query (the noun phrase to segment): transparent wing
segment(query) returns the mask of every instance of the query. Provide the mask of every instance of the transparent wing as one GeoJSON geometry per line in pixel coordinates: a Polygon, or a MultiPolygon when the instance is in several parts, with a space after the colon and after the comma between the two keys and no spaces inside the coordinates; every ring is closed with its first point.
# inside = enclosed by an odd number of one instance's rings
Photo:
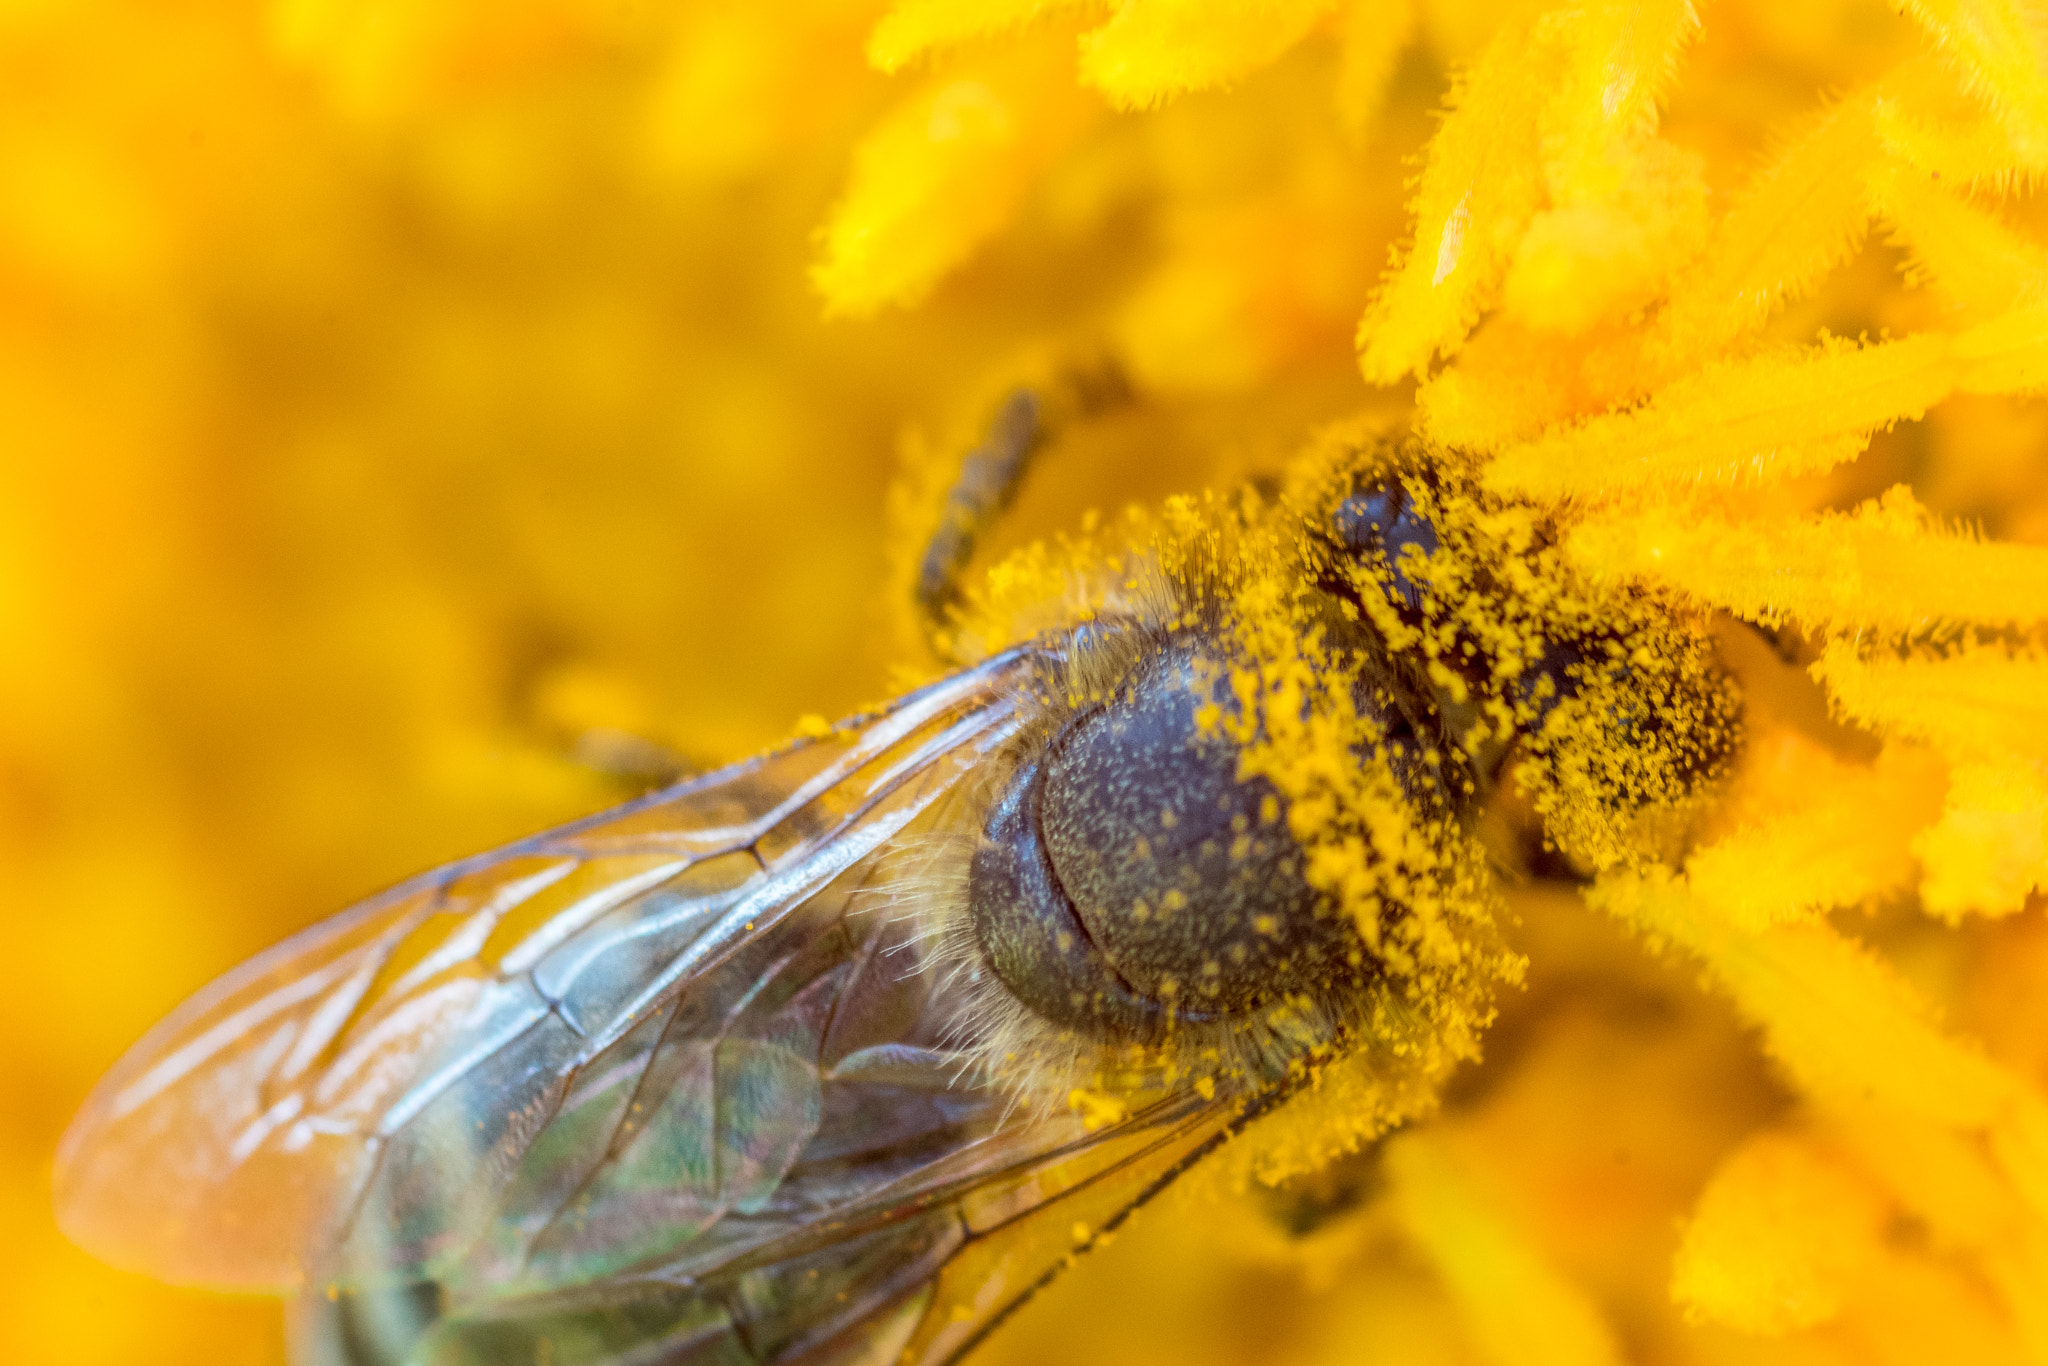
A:
{"type": "Polygon", "coordinates": [[[870,886],[890,854],[1017,725],[1010,701],[1028,661],[1020,650],[910,695],[876,717],[411,881],[256,958],[195,997],[137,1046],[95,1091],[59,1151],[58,1199],[65,1230],[105,1258],[171,1279],[237,1287],[304,1288],[294,1356],[314,1363],[779,1361],[867,1354],[940,1360],[967,1344],[1073,1252],[1075,1225],[1096,1231],[1226,1129],[1225,1110],[1183,1095],[1093,1134],[1069,1116],[1007,1119],[1010,1098],[945,1051],[961,1019],[943,975],[919,970],[923,940],[870,886]]]}

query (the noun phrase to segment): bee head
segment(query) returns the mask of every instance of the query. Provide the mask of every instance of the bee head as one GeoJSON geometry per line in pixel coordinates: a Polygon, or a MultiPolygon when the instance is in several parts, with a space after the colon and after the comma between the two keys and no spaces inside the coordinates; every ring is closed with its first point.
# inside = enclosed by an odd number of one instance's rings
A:
{"type": "Polygon", "coordinates": [[[1360,652],[1390,658],[1394,673],[1420,682],[1421,712],[1438,720],[1479,797],[1509,768],[1543,820],[1544,839],[1593,869],[1641,857],[1657,829],[1676,826],[1727,768],[1739,741],[1740,706],[1694,611],[1643,584],[1590,582],[1565,551],[1566,515],[1488,494],[1472,461],[1411,439],[1343,450],[1317,469],[1304,494],[1319,588],[1342,602],[1368,643],[1360,652]]]}

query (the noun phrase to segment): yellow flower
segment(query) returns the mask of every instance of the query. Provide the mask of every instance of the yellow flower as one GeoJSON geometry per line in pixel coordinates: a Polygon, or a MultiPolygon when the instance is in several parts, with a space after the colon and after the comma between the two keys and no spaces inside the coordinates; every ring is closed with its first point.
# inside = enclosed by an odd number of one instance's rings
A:
{"type": "MultiPolygon", "coordinates": [[[[1535,883],[1510,896],[1528,976],[1430,1119],[1276,1190],[1217,1182],[1168,1199],[994,1338],[985,1360],[1600,1362],[2048,1361],[2048,438],[2048,228],[2029,189],[2048,164],[2048,26],[2014,0],[1256,0],[788,0],[772,4],[300,0],[164,8],[24,1],[0,12],[9,75],[0,123],[0,871],[7,887],[0,1356],[93,1363],[278,1361],[275,1311],[118,1279],[62,1244],[44,1213],[48,1149],[87,1085],[148,1022],[223,966],[381,882],[623,795],[660,750],[722,761],[884,694],[920,657],[900,569],[949,470],[1006,388],[1084,356],[1121,370],[1138,401],[1068,429],[986,551],[989,601],[1018,605],[1044,586],[1024,545],[1120,506],[1271,475],[1327,425],[1364,416],[1471,454],[1492,491],[1557,509],[1569,562],[1592,583],[1653,586],[1706,613],[1745,696],[1750,738],[1733,778],[1678,851],[1623,860],[1583,891],[1535,883]]],[[[1370,1104],[1334,1083],[1316,1116],[1370,1104]]]]}

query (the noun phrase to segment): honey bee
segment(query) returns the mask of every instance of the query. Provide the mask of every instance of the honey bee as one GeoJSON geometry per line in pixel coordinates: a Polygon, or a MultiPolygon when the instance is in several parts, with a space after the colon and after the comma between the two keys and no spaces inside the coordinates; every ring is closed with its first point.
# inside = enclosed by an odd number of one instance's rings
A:
{"type": "Polygon", "coordinates": [[[201,991],[135,1047],[94,1092],[63,1142],[56,1183],[63,1227],[105,1259],[178,1281],[289,1294],[292,1356],[300,1365],[953,1362],[1153,1193],[1310,1095],[1330,1069],[1423,1095],[1476,1049],[1494,991],[1517,967],[1500,938],[1491,841],[1500,810],[1580,871],[1639,857],[1713,785],[1738,744],[1739,702],[1697,618],[1650,587],[1583,582],[1559,549],[1560,512],[1492,495],[1460,454],[1355,428],[1325,434],[1268,486],[1167,504],[1076,540],[1022,552],[969,592],[959,578],[976,538],[1043,441],[1039,396],[1009,401],[959,479],[916,591],[957,667],[872,714],[581,821],[421,875],[273,948],[201,991]]]}

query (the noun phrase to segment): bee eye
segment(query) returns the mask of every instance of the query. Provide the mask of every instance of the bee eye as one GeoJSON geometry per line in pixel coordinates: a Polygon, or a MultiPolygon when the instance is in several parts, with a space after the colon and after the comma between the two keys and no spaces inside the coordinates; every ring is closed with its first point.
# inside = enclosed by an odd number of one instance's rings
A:
{"type": "Polygon", "coordinates": [[[1305,880],[1300,849],[1287,831],[1278,795],[1263,778],[1239,778],[1236,743],[1197,724],[1197,712],[1212,700],[1191,651],[1177,648],[1155,655],[1109,703],[1073,717],[1036,762],[1021,768],[991,812],[969,874],[969,909],[985,963],[1024,1005],[1055,1024],[1156,1038],[1171,1019],[1200,1023],[1246,1012],[1360,959],[1361,942],[1305,880]]]}
{"type": "Polygon", "coordinates": [[[1383,563],[1390,575],[1389,588],[1398,603],[1413,611],[1422,607],[1423,589],[1403,572],[1402,563],[1409,545],[1425,556],[1436,551],[1439,543],[1434,525],[1415,507],[1413,499],[1392,475],[1382,475],[1344,498],[1331,516],[1330,529],[1337,544],[1351,559],[1366,563],[1383,563]]]}

